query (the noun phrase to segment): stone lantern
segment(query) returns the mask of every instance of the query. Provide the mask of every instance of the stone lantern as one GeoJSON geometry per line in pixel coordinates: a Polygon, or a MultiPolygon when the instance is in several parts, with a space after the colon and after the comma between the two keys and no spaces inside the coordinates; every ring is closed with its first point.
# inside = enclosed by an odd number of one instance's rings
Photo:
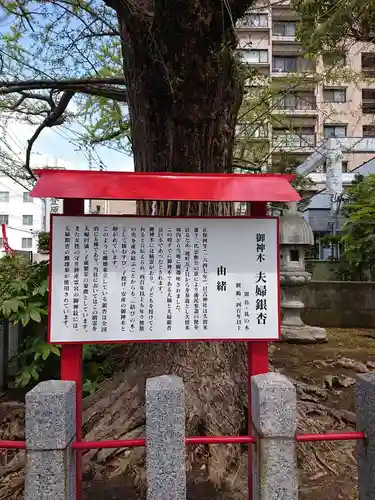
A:
{"type": "Polygon", "coordinates": [[[283,318],[281,326],[282,339],[289,342],[309,343],[314,342],[323,342],[327,340],[326,332],[324,328],[305,325],[300,317],[305,304],[301,301],[302,288],[311,280],[311,274],[305,270],[305,252],[308,247],[314,245],[314,238],[312,230],[309,224],[298,211],[296,203],[289,203],[289,209],[284,215],[280,217],[280,265],[281,307],[283,314],[283,318]]]}

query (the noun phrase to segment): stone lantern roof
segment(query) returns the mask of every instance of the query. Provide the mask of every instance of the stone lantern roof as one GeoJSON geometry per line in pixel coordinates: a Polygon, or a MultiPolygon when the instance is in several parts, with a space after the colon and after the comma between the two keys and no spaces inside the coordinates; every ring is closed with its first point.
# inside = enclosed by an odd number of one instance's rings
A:
{"type": "Polygon", "coordinates": [[[280,245],[293,245],[314,246],[314,237],[313,232],[309,224],[297,210],[297,203],[290,203],[288,212],[279,218],[280,240],[280,245]]]}

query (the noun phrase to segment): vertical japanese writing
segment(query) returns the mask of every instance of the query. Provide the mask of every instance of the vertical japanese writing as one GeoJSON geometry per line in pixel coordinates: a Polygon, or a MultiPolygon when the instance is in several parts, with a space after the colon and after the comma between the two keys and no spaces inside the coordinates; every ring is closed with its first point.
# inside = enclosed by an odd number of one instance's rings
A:
{"type": "Polygon", "coordinates": [[[190,267],[191,245],[190,228],[185,228],[184,245],[184,277],[185,299],[185,330],[188,331],[190,330],[190,298],[191,300],[190,291],[190,267]]]}
{"type": "MultiPolygon", "coordinates": [[[[64,236],[64,292],[63,321],[66,328],[69,322],[69,313],[70,315],[69,306],[69,297],[71,292],[70,287],[71,258],[71,248],[72,244],[71,237],[71,232],[69,226],[66,226],[64,236]]],[[[73,306],[74,308],[74,301],[73,306]]],[[[78,301],[77,304],[78,307],[78,301]]]]}
{"type": "Polygon", "coordinates": [[[149,274],[148,272],[150,286],[149,295],[148,321],[149,327],[149,331],[151,332],[153,331],[154,315],[154,306],[155,284],[155,231],[154,227],[150,227],[149,230],[149,274]]]}
{"type": "Polygon", "coordinates": [[[130,331],[133,333],[135,329],[136,319],[136,257],[137,251],[136,244],[137,232],[136,227],[131,227],[131,255],[130,259],[131,263],[130,268],[131,273],[130,280],[130,331]]]}
{"type": "Polygon", "coordinates": [[[202,304],[203,330],[208,330],[208,235],[207,228],[203,228],[202,233],[202,247],[203,251],[202,268],[202,296],[203,294],[202,300],[202,304]]]}
{"type": "Polygon", "coordinates": [[[194,231],[194,245],[193,249],[194,253],[193,270],[194,274],[193,279],[194,277],[194,294],[193,298],[194,310],[194,330],[199,330],[200,323],[199,304],[199,298],[200,265],[200,247],[199,243],[200,239],[199,228],[195,226],[194,231]]]}
{"type": "Polygon", "coordinates": [[[250,295],[249,291],[245,291],[243,295],[244,295],[243,306],[243,316],[244,316],[243,320],[245,331],[249,331],[250,329],[250,313],[249,309],[250,303],[250,295]]]}
{"type": "Polygon", "coordinates": [[[121,267],[122,271],[121,276],[121,296],[120,307],[121,331],[124,332],[126,331],[127,309],[127,276],[128,254],[128,239],[127,228],[123,227],[121,234],[121,267]]]}
{"type": "Polygon", "coordinates": [[[139,254],[140,264],[139,287],[140,304],[139,307],[139,331],[144,333],[145,327],[145,278],[146,274],[145,263],[145,234],[146,232],[145,227],[142,226],[140,229],[140,239],[139,254]]]}
{"type": "Polygon", "coordinates": [[[172,235],[172,229],[168,227],[167,234],[167,331],[172,331],[172,240],[173,242],[172,235]]]}
{"type": "Polygon", "coordinates": [[[108,253],[109,243],[109,233],[108,228],[106,225],[103,229],[103,242],[102,265],[102,299],[101,322],[101,332],[106,334],[108,327],[108,277],[109,257],[108,253]]]}
{"type": "MultiPolygon", "coordinates": [[[[257,322],[260,325],[265,325],[267,318],[267,275],[265,271],[261,269],[256,276],[256,289],[255,287],[256,303],[255,305],[257,322]]],[[[256,244],[257,262],[262,263],[266,260],[265,254],[266,250],[266,239],[264,233],[256,233],[256,244]]]]}
{"type": "Polygon", "coordinates": [[[99,226],[93,226],[93,271],[92,278],[93,282],[92,291],[92,296],[93,300],[92,305],[92,328],[93,332],[97,332],[98,328],[98,305],[99,283],[99,226]]]}
{"type": "MultiPolygon", "coordinates": [[[[217,281],[217,290],[220,291],[227,291],[227,281],[223,279],[217,281]]],[[[223,278],[226,276],[227,272],[226,267],[225,267],[221,265],[217,268],[217,276],[223,278]]]]}
{"type": "Polygon", "coordinates": [[[85,226],[84,232],[83,245],[84,252],[83,273],[83,309],[82,313],[83,319],[83,329],[87,332],[88,324],[88,318],[89,286],[89,250],[90,232],[88,226],[85,226]]]}
{"type": "Polygon", "coordinates": [[[158,283],[159,291],[163,291],[163,280],[164,252],[164,230],[161,226],[158,229],[158,283]]]}
{"type": "Polygon", "coordinates": [[[241,331],[242,329],[242,286],[240,282],[236,282],[236,319],[237,331],[241,331]]]}
{"type": "Polygon", "coordinates": [[[118,246],[119,230],[118,226],[113,226],[112,229],[112,262],[115,269],[117,268],[118,260],[118,246]]]}
{"type": "Polygon", "coordinates": [[[182,237],[182,232],[181,228],[176,228],[176,256],[175,254],[176,261],[175,268],[176,290],[175,292],[176,296],[176,310],[180,313],[181,307],[181,265],[182,249],[181,245],[182,237]]]}
{"type": "Polygon", "coordinates": [[[257,257],[256,261],[261,263],[265,261],[265,252],[266,248],[265,241],[265,234],[263,233],[257,233],[256,236],[256,249],[257,257]]]}
{"type": "Polygon", "coordinates": [[[80,297],[79,288],[79,270],[80,242],[80,230],[79,226],[75,226],[74,240],[73,263],[73,329],[78,330],[79,305],[79,295],[80,297]]]}

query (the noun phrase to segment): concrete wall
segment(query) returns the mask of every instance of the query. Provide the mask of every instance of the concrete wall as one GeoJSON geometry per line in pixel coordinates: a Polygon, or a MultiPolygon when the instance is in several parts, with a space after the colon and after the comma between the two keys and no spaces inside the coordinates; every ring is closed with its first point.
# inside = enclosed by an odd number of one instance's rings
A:
{"type": "Polygon", "coordinates": [[[311,281],[309,285],[303,290],[303,298],[305,305],[305,309],[302,316],[305,322],[313,326],[359,328],[375,328],[375,282],[311,281]]]}
{"type": "MultiPolygon", "coordinates": [[[[318,260],[310,260],[306,262],[306,270],[312,274],[312,280],[317,281],[329,281],[336,280],[336,271],[338,268],[338,263],[328,261],[318,260]]],[[[331,250],[327,249],[327,252],[331,253],[331,250]]]]}

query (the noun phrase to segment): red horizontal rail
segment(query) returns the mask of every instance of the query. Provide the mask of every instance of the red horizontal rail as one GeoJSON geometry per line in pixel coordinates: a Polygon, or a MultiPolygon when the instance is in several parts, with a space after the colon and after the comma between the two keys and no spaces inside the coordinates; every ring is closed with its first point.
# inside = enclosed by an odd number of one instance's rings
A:
{"type": "MultiPolygon", "coordinates": [[[[146,441],[143,437],[138,439],[128,440],[88,441],[79,441],[72,444],[72,449],[100,449],[111,448],[140,447],[146,445],[146,441]]],[[[248,444],[256,442],[256,437],[252,436],[194,436],[185,438],[186,445],[209,444],[248,444]]],[[[327,441],[336,441],[361,440],[367,438],[363,432],[348,432],[344,433],[307,434],[296,435],[296,442],[302,442],[327,441]]],[[[26,449],[26,441],[6,441],[0,441],[0,449],[26,449]]]]}
{"type": "MultiPolygon", "coordinates": [[[[194,436],[185,438],[186,445],[205,444],[247,444],[256,442],[256,438],[252,436],[194,436]]],[[[94,442],[84,441],[76,442],[72,444],[72,449],[99,449],[112,448],[135,447],[145,446],[145,439],[139,438],[141,439],[127,440],[118,440],[98,441],[94,442]]],[[[1,448],[1,441],[0,446],[1,448]]]]}
{"type": "Polygon", "coordinates": [[[303,434],[295,436],[298,442],[304,442],[325,441],[338,441],[357,440],[361,440],[367,438],[363,432],[347,432],[345,433],[336,433],[314,434],[303,434]]]}
{"type": "Polygon", "coordinates": [[[26,447],[26,442],[24,441],[11,441],[3,440],[5,441],[0,441],[0,449],[25,449],[26,447]]]}
{"type": "Polygon", "coordinates": [[[255,436],[204,436],[206,437],[200,436],[195,436],[193,437],[189,437],[185,438],[185,443],[193,445],[196,444],[248,444],[257,442],[255,436]]]}
{"type": "Polygon", "coordinates": [[[75,442],[71,445],[73,449],[96,449],[115,448],[134,447],[138,447],[145,446],[145,439],[139,438],[141,439],[125,440],[115,440],[87,442],[83,441],[75,442]]]}

